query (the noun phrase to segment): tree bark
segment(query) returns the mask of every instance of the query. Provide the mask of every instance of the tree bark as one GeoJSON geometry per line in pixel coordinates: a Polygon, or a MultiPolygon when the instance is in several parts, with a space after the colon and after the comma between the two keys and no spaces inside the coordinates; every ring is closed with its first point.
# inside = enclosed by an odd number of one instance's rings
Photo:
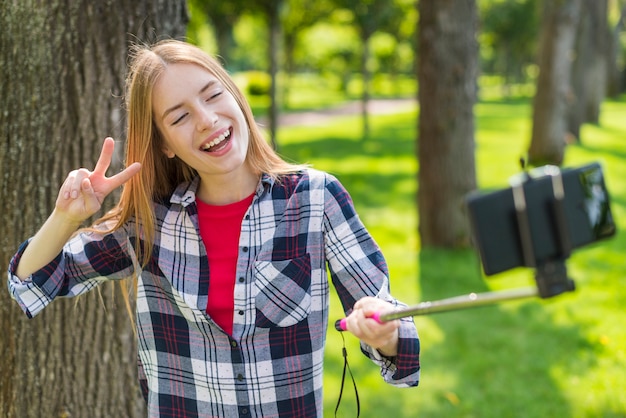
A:
{"type": "Polygon", "coordinates": [[[537,166],[548,164],[560,165],[563,161],[565,145],[567,140],[567,117],[568,105],[572,98],[571,81],[572,62],[571,58],[573,49],[578,18],[580,10],[581,0],[545,0],[544,5],[540,44],[539,68],[540,69],[533,106],[533,124],[531,141],[528,154],[528,163],[537,166]]]}
{"type": "MultiPolygon", "coordinates": [[[[93,168],[105,136],[112,136],[123,143],[125,118],[121,103],[129,42],[149,42],[166,37],[181,37],[185,32],[187,14],[184,0],[120,0],[101,2],[85,0],[0,0],[0,64],[2,71],[0,114],[0,172],[2,176],[0,207],[0,269],[7,271],[8,262],[20,243],[35,232],[52,210],[58,189],[69,171],[82,166],[93,168]]],[[[137,385],[135,340],[128,315],[113,284],[108,284],[76,300],[58,300],[33,320],[28,320],[6,291],[0,292],[0,326],[3,333],[0,352],[0,417],[122,417],[145,416],[145,406],[137,385]]],[[[123,161],[119,151],[114,159],[112,171],[118,171],[123,161]]],[[[115,199],[109,198],[105,205],[109,208],[115,199]]],[[[120,143],[117,151],[125,149],[120,143]]]]}
{"type": "Polygon", "coordinates": [[[283,0],[274,0],[267,9],[269,42],[268,54],[269,62],[269,71],[271,79],[270,90],[270,106],[268,110],[269,126],[269,130],[272,147],[276,150],[278,149],[277,134],[278,127],[279,107],[277,90],[279,66],[279,55],[280,49],[279,47],[281,36],[280,10],[282,6],[283,0]]]}
{"type": "Polygon", "coordinates": [[[610,48],[609,49],[610,33],[608,26],[608,7],[607,0],[583,0],[582,8],[576,33],[575,52],[572,70],[572,95],[569,110],[569,116],[568,131],[575,139],[580,141],[580,128],[585,123],[599,124],[601,105],[605,98],[608,88],[608,83],[610,48]]]}
{"type": "MultiPolygon", "coordinates": [[[[585,114],[589,93],[587,90],[588,85],[586,81],[588,67],[592,54],[592,32],[591,21],[586,13],[582,13],[580,17],[576,31],[575,45],[574,49],[575,53],[572,64],[571,89],[572,93],[568,102],[568,120],[567,131],[574,141],[580,141],[580,133],[581,127],[585,122],[585,114]]],[[[583,7],[587,8],[591,2],[595,2],[597,0],[583,0],[583,7]]]]}
{"type": "Polygon", "coordinates": [[[362,84],[361,106],[362,128],[362,140],[367,140],[370,136],[369,109],[370,95],[371,84],[370,81],[371,76],[368,63],[370,59],[370,49],[369,42],[371,35],[361,33],[361,46],[362,50],[360,68],[361,66],[362,84]]]}
{"type": "Polygon", "coordinates": [[[606,97],[608,89],[608,75],[609,41],[610,33],[608,23],[608,0],[586,0],[586,5],[585,12],[590,20],[592,30],[591,35],[592,53],[587,72],[586,83],[586,88],[588,96],[585,108],[585,122],[596,124],[600,122],[601,105],[606,97]]]}
{"type": "Polygon", "coordinates": [[[474,133],[475,129],[473,107],[476,101],[477,87],[478,57],[477,30],[478,22],[476,1],[472,0],[421,0],[418,4],[420,19],[418,37],[418,60],[417,71],[419,88],[418,97],[420,109],[418,124],[418,157],[419,165],[418,182],[419,232],[423,247],[463,247],[469,245],[469,227],[464,208],[464,196],[476,187],[474,147],[474,133]]]}
{"type": "Polygon", "coordinates": [[[623,63],[620,67],[621,60],[618,58],[622,53],[622,51],[620,39],[621,33],[624,29],[626,18],[626,5],[623,5],[621,9],[620,16],[614,27],[613,27],[609,37],[609,57],[608,61],[609,65],[608,74],[608,90],[607,94],[612,98],[616,98],[626,90],[626,80],[624,76],[626,73],[626,69],[623,63]]]}

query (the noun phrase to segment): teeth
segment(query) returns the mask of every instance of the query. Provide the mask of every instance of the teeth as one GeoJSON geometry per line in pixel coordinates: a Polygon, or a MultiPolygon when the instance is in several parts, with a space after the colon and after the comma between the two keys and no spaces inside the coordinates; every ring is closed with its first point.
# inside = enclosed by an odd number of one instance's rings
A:
{"type": "Polygon", "coordinates": [[[222,142],[230,136],[230,130],[228,130],[216,138],[212,141],[206,144],[202,147],[203,150],[207,150],[222,142]]]}

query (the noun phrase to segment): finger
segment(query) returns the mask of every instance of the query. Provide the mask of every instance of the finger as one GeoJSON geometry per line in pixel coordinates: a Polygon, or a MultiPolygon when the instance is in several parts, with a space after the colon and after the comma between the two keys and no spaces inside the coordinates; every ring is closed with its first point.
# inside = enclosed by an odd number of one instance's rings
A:
{"type": "Polygon", "coordinates": [[[110,165],[114,151],[115,143],[113,139],[107,136],[104,141],[101,152],[93,172],[104,176],[107,170],[110,165]]]}
{"type": "Polygon", "coordinates": [[[111,190],[116,188],[127,182],[129,180],[139,172],[141,168],[141,163],[135,162],[119,173],[109,178],[109,185],[111,190]]]}
{"type": "Polygon", "coordinates": [[[355,304],[355,309],[359,309],[363,311],[365,317],[372,317],[377,318],[383,313],[393,310],[394,306],[387,302],[379,299],[373,298],[363,298],[355,304]]]}
{"type": "Polygon", "coordinates": [[[69,194],[69,198],[74,199],[78,198],[81,192],[82,188],[82,183],[84,179],[88,178],[90,174],[88,170],[84,169],[80,169],[72,172],[68,178],[68,187],[67,191],[69,194]]]}
{"type": "Polygon", "coordinates": [[[360,299],[355,303],[353,308],[356,309],[363,309],[377,302],[377,299],[373,297],[369,296],[365,296],[360,299]]]}
{"type": "Polygon", "coordinates": [[[71,171],[65,179],[61,187],[61,189],[60,193],[66,201],[70,198],[71,194],[71,184],[73,183],[75,175],[75,171],[71,171]]]}

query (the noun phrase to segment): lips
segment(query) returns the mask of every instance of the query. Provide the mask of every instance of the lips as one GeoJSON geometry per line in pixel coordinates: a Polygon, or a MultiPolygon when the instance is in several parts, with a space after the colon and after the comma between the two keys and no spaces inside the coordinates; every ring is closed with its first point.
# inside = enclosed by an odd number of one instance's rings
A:
{"type": "Polygon", "coordinates": [[[232,131],[229,129],[223,132],[215,138],[209,142],[208,142],[201,146],[200,150],[207,152],[213,152],[217,151],[226,145],[229,141],[231,139],[232,131]]]}

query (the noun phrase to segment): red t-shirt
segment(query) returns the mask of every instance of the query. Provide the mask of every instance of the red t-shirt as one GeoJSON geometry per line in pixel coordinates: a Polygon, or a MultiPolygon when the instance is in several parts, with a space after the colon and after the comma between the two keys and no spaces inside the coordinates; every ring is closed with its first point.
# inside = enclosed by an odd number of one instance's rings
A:
{"type": "Polygon", "coordinates": [[[234,303],[234,291],[241,224],[244,216],[252,201],[254,194],[239,202],[222,206],[210,205],[196,199],[198,211],[200,234],[207,251],[210,270],[208,297],[206,312],[225,332],[232,336],[234,303]]]}

